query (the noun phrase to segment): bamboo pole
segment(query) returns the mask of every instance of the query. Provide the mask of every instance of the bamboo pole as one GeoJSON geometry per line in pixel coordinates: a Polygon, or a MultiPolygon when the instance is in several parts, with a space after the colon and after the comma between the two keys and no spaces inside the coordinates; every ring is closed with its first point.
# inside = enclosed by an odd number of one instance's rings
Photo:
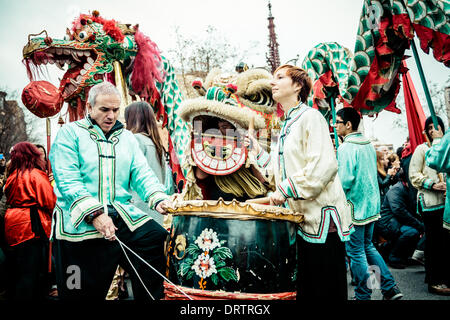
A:
{"type": "Polygon", "coordinates": [[[333,130],[335,139],[336,150],[338,149],[339,145],[339,140],[336,128],[336,112],[334,104],[335,103],[334,98],[335,100],[335,96],[333,95],[330,102],[332,114],[333,126],[333,130]]]}

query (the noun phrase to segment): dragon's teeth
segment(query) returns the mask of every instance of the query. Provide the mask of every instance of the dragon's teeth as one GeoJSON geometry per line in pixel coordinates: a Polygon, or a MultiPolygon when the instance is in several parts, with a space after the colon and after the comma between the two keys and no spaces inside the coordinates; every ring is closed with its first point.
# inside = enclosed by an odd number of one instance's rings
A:
{"type": "Polygon", "coordinates": [[[90,57],[89,58],[88,56],[87,61],[90,65],[93,65],[94,64],[94,60],[90,57]]]}
{"type": "Polygon", "coordinates": [[[72,51],[72,56],[75,61],[80,62],[82,61],[79,59],[77,54],[72,51]]]}
{"type": "Polygon", "coordinates": [[[57,55],[62,55],[63,53],[63,49],[61,48],[56,48],[55,51],[57,55]]]}
{"type": "Polygon", "coordinates": [[[75,79],[70,78],[70,82],[75,86],[76,86],[76,87],[80,84],[74,80],[75,79]]]}
{"type": "Polygon", "coordinates": [[[89,70],[92,66],[90,64],[86,63],[84,65],[84,69],[87,70],[89,70]]]}
{"type": "Polygon", "coordinates": [[[87,71],[83,69],[80,71],[81,76],[82,75],[86,74],[87,71]]]}
{"type": "Polygon", "coordinates": [[[84,52],[83,50],[84,55],[86,56],[90,56],[90,51],[89,50],[85,50],[84,52]]]}

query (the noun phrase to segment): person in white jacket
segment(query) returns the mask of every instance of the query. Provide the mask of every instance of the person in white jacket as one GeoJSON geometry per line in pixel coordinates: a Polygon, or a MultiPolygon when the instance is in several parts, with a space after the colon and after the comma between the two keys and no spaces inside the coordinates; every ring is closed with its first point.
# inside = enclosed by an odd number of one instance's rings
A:
{"type": "Polygon", "coordinates": [[[327,123],[320,112],[304,104],[311,90],[312,82],[305,70],[295,66],[283,65],[276,70],[272,82],[272,92],[274,100],[281,104],[286,118],[282,127],[277,145],[274,149],[273,158],[259,145],[254,137],[250,137],[252,152],[256,155],[259,166],[266,170],[266,175],[274,178],[277,190],[270,195],[270,204],[275,205],[282,205],[304,215],[304,220],[298,227],[297,245],[298,249],[297,300],[315,298],[336,299],[347,299],[347,285],[344,241],[348,241],[353,230],[352,220],[349,207],[337,173],[338,166],[327,123]]]}

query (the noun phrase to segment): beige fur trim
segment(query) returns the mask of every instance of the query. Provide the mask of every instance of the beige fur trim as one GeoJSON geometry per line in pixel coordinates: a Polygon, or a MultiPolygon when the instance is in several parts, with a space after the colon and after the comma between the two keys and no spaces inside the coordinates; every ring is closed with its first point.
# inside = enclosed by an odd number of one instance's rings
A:
{"type": "Polygon", "coordinates": [[[252,115],[254,118],[254,125],[255,131],[266,127],[264,118],[254,112],[249,108],[243,108],[230,105],[216,101],[210,100],[203,98],[192,99],[183,101],[180,107],[179,116],[185,121],[192,124],[192,120],[195,116],[202,115],[209,115],[214,116],[228,120],[238,128],[247,129],[252,115]]]}
{"type": "Polygon", "coordinates": [[[248,99],[251,96],[265,91],[268,96],[272,97],[271,90],[272,87],[270,83],[272,78],[270,73],[263,69],[252,69],[247,71],[240,74],[237,80],[236,84],[238,89],[237,90],[236,95],[238,95],[242,103],[258,111],[268,114],[274,113],[276,109],[276,103],[272,100],[271,105],[264,105],[256,103],[248,99]]]}
{"type": "Polygon", "coordinates": [[[239,97],[241,103],[257,111],[262,112],[267,114],[271,114],[275,112],[276,110],[276,106],[275,102],[272,106],[266,106],[257,104],[253,102],[242,97],[239,97]]]}
{"type": "MultiPolygon", "coordinates": [[[[272,78],[272,76],[267,70],[263,69],[251,69],[239,74],[239,75],[236,81],[237,90],[236,94],[239,96],[246,95],[248,94],[249,88],[254,81],[265,79],[269,85],[270,86],[270,81],[272,78]]],[[[268,88],[271,90],[271,87],[268,88]]],[[[254,90],[253,88],[252,91],[254,90]]]]}

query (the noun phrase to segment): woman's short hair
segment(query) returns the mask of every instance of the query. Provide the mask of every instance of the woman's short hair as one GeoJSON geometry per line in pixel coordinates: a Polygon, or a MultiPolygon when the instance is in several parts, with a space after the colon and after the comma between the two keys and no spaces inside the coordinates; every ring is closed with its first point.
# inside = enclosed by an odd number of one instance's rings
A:
{"type": "MultiPolygon", "coordinates": [[[[426,119],[424,129],[425,127],[425,132],[427,136],[431,143],[433,140],[430,134],[429,133],[428,126],[431,124],[433,124],[433,120],[432,116],[430,116],[426,119]]],[[[441,128],[443,133],[445,134],[445,128],[443,120],[438,116],[436,116],[436,119],[438,124],[441,128]]]]}
{"type": "Polygon", "coordinates": [[[311,91],[312,87],[312,81],[305,70],[299,67],[287,64],[284,64],[275,70],[274,75],[278,71],[282,69],[286,69],[286,74],[291,78],[293,83],[298,83],[301,87],[300,91],[298,95],[298,100],[304,103],[306,103],[308,97],[311,91]]]}

